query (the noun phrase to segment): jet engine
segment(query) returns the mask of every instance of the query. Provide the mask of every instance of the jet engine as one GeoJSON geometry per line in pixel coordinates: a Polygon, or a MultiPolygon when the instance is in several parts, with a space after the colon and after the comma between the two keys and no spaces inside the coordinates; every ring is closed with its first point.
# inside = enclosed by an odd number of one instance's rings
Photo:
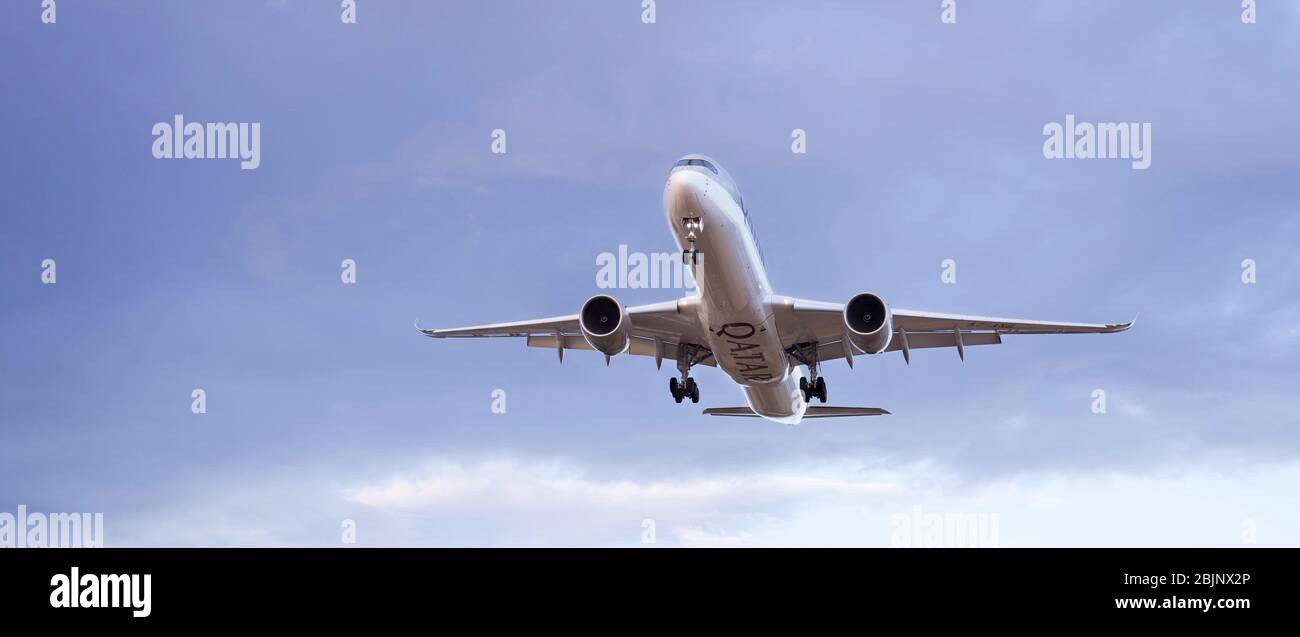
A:
{"type": "Polygon", "coordinates": [[[870,354],[882,353],[889,345],[892,337],[892,315],[886,303],[878,296],[868,293],[861,293],[851,298],[844,308],[843,318],[849,340],[861,351],[870,354]]]}
{"type": "Polygon", "coordinates": [[[626,352],[630,343],[630,318],[618,301],[608,295],[596,295],[587,300],[583,305],[579,314],[580,329],[586,341],[596,350],[610,356],[626,352]]]}

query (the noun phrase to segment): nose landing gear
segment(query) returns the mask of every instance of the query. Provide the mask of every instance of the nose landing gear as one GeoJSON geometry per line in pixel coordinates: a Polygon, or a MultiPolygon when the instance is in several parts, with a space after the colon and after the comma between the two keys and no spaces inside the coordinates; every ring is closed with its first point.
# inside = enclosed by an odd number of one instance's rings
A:
{"type": "Polygon", "coordinates": [[[686,239],[690,247],[682,251],[682,260],[683,264],[688,264],[699,265],[702,253],[695,247],[699,232],[702,232],[702,219],[698,217],[684,217],[682,221],[683,226],[686,231],[686,239]]]}

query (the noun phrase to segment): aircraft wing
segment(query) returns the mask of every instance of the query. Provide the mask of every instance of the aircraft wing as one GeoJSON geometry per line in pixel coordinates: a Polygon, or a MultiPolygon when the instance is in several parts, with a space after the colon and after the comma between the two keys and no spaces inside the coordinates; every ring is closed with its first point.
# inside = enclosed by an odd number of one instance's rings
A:
{"type": "MultiPolygon", "coordinates": [[[[1130,328],[1135,322],[1100,324],[1062,322],[940,313],[891,308],[894,332],[890,344],[885,351],[903,351],[905,359],[910,359],[909,350],[942,347],[956,347],[964,359],[964,346],[999,344],[1004,334],[1069,334],[1122,332],[1130,328]]],[[[788,299],[777,305],[777,318],[783,342],[787,347],[796,343],[818,343],[818,361],[847,358],[852,366],[852,356],[863,354],[847,341],[842,317],[843,304],[795,299],[788,299]]]]}
{"type": "MultiPolygon", "coordinates": [[[[655,357],[657,365],[664,359],[676,360],[679,345],[701,345],[705,343],[703,329],[691,313],[679,311],[678,301],[663,302],[626,308],[630,321],[631,341],[628,354],[655,357]]],[[[581,333],[578,314],[548,318],[445,329],[424,329],[416,321],[416,328],[425,335],[434,338],[497,338],[506,337],[525,338],[527,346],[554,349],[562,362],[564,350],[593,350],[581,333]]],[[[705,360],[697,360],[696,364],[716,366],[715,360],[711,356],[705,360]]]]}

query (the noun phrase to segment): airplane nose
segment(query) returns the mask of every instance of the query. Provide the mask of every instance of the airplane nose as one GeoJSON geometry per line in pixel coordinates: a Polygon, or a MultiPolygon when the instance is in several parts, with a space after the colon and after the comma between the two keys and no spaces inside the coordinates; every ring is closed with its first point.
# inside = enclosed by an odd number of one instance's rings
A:
{"type": "Polygon", "coordinates": [[[703,208],[703,199],[707,192],[707,179],[698,173],[691,171],[678,171],[671,176],[665,190],[664,203],[666,209],[679,212],[683,214],[692,213],[691,216],[699,216],[703,208]]]}

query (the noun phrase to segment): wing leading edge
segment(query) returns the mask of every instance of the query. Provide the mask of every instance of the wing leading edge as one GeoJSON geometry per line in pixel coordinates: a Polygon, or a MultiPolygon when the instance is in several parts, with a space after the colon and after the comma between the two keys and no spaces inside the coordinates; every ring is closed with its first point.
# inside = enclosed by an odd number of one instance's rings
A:
{"type": "MultiPolygon", "coordinates": [[[[1136,322],[1100,324],[1049,321],[927,312],[900,308],[892,310],[894,332],[890,344],[885,351],[902,351],[906,361],[910,362],[910,350],[943,347],[955,347],[963,358],[965,346],[1001,344],[1004,334],[1059,334],[1118,333],[1130,329],[1136,322]]],[[[817,343],[818,360],[823,361],[845,358],[852,366],[852,357],[862,353],[845,339],[842,304],[788,298],[776,306],[784,344],[788,346],[798,343],[817,343]]]]}
{"type": "MultiPolygon", "coordinates": [[[[703,332],[692,312],[683,312],[679,306],[683,299],[625,308],[631,320],[631,340],[628,354],[655,357],[657,364],[664,359],[676,360],[679,344],[703,344],[703,332]]],[[[578,314],[540,319],[443,329],[430,329],[421,327],[417,319],[415,328],[430,338],[524,338],[528,347],[554,349],[562,362],[564,350],[594,350],[582,335],[578,314]]],[[[716,367],[716,363],[711,357],[696,363],[716,367]]]]}

